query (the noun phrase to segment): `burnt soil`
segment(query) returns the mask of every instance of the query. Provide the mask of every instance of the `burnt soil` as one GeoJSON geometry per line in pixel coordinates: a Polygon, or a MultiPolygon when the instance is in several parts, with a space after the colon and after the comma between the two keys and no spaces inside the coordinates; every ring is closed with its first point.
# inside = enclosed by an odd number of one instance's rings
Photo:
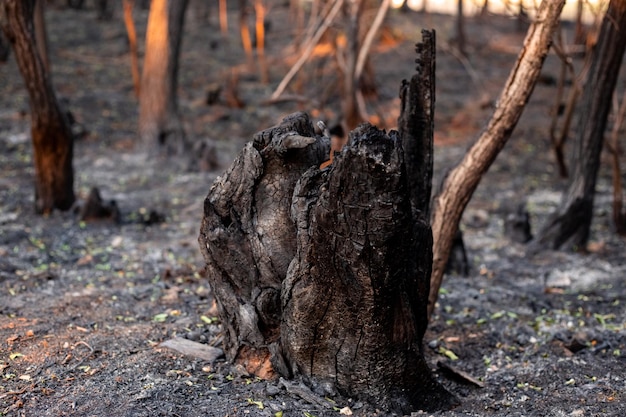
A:
{"type": "MultiPolygon", "coordinates": [[[[222,360],[211,362],[163,347],[160,343],[178,336],[220,348],[221,331],[197,243],[204,198],[210,186],[254,132],[272,126],[289,113],[302,109],[332,125],[337,113],[334,60],[320,53],[301,73],[290,90],[313,100],[268,104],[266,100],[294,60],[286,9],[275,5],[268,15],[273,24],[268,35],[269,85],[261,83],[255,66],[249,67],[239,43],[234,10],[227,37],[220,35],[214,10],[207,19],[200,2],[191,2],[182,49],[179,92],[180,110],[188,138],[214,153],[205,171],[196,162],[149,159],[134,147],[138,105],[132,91],[127,44],[119,6],[111,20],[100,21],[92,8],[79,11],[53,5],[46,10],[54,86],[74,116],[81,137],[75,144],[76,191],[82,199],[96,185],[105,200],[116,200],[123,222],[81,222],[73,211],[40,217],[33,210],[33,163],[30,143],[28,99],[13,57],[0,66],[0,416],[268,416],[331,416],[351,412],[356,416],[388,415],[367,404],[341,396],[313,403],[278,381],[261,381],[222,360]],[[246,106],[232,109],[224,97],[211,107],[206,104],[207,91],[217,84],[226,87],[233,74],[238,74],[235,92],[246,106]]],[[[426,357],[438,379],[461,400],[454,411],[434,413],[443,416],[626,416],[626,294],[624,241],[612,231],[609,156],[603,155],[591,240],[586,253],[548,251],[529,257],[525,245],[510,241],[503,233],[504,216],[519,202],[525,202],[535,232],[557,205],[566,180],[559,179],[549,145],[548,131],[560,64],[553,54],[547,58],[541,81],[510,141],[483,180],[465,214],[462,225],[470,264],[469,277],[451,274],[445,278],[439,304],[424,341],[426,357]],[[445,362],[479,381],[480,388],[437,365],[445,362]]],[[[413,46],[422,27],[438,30],[436,146],[435,174],[439,177],[462,156],[492,112],[494,104],[525,36],[515,20],[495,16],[467,20],[469,59],[461,60],[450,43],[455,31],[452,17],[393,12],[383,39],[375,46],[372,60],[378,95],[367,100],[368,109],[379,126],[392,129],[398,114],[397,86],[413,72],[413,46]]],[[[135,10],[139,34],[143,39],[147,10],[135,10]]],[[[626,78],[622,76],[617,87],[621,98],[626,78]]],[[[578,71],[583,63],[578,57],[573,61],[578,71]]]]}

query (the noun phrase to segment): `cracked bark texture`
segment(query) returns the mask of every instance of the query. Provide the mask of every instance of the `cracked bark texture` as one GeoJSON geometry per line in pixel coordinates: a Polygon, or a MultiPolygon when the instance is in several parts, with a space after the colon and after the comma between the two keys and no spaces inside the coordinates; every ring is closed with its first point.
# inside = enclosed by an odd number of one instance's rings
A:
{"type": "Polygon", "coordinates": [[[215,182],[205,200],[204,213],[199,240],[201,249],[206,261],[208,278],[216,299],[225,332],[224,346],[227,358],[243,365],[252,373],[270,378],[274,373],[269,362],[270,346],[278,340],[281,316],[280,291],[288,266],[296,252],[296,228],[290,217],[291,198],[296,182],[309,167],[319,165],[325,158],[329,149],[329,139],[316,135],[309,117],[304,113],[296,113],[285,118],[280,125],[257,133],[239,154],[228,171],[215,182]]]}
{"type": "Polygon", "coordinates": [[[401,86],[402,112],[398,131],[385,132],[365,123],[350,133],[349,141],[327,169],[319,169],[329,150],[329,138],[317,136],[306,113],[295,113],[278,126],[258,133],[239,155],[227,173],[216,182],[207,196],[199,240],[207,265],[207,271],[225,330],[225,351],[228,359],[263,377],[278,375],[303,380],[318,393],[331,394],[337,391],[349,397],[366,400],[381,408],[404,414],[420,409],[431,410],[447,409],[457,400],[435,381],[423,357],[422,341],[427,324],[427,310],[432,260],[432,232],[428,221],[432,175],[432,154],[434,98],[434,32],[424,32],[425,44],[418,44],[418,74],[401,86]]]}
{"type": "Polygon", "coordinates": [[[370,125],[362,125],[351,133],[349,143],[336,158],[331,168],[323,171],[312,169],[303,176],[295,190],[292,211],[298,230],[298,251],[282,286],[283,320],[281,328],[281,346],[285,361],[291,373],[330,389],[336,389],[345,395],[365,399],[384,408],[406,413],[420,409],[434,410],[449,407],[452,397],[433,380],[422,355],[422,339],[426,325],[426,312],[430,267],[422,268],[424,237],[431,236],[428,223],[414,221],[400,135],[396,132],[385,133],[370,125]]]}

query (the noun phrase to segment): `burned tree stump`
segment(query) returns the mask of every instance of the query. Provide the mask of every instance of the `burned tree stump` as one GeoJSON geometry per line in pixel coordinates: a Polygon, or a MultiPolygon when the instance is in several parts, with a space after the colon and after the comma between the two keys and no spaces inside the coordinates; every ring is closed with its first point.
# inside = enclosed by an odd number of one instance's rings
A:
{"type": "Polygon", "coordinates": [[[427,324],[427,308],[432,257],[432,234],[428,219],[432,173],[432,118],[434,107],[434,33],[425,32],[425,44],[418,45],[419,58],[424,61],[410,83],[403,83],[401,94],[403,106],[399,132],[385,132],[365,123],[350,133],[349,142],[326,169],[319,168],[329,149],[329,139],[316,134],[307,115],[299,112],[287,118],[278,126],[258,133],[235,160],[231,168],[213,185],[206,200],[199,240],[225,332],[226,357],[260,376],[269,377],[276,373],[288,378],[300,378],[312,386],[366,400],[377,406],[407,414],[418,409],[434,410],[448,408],[455,399],[434,380],[422,354],[422,341],[427,324]]]}

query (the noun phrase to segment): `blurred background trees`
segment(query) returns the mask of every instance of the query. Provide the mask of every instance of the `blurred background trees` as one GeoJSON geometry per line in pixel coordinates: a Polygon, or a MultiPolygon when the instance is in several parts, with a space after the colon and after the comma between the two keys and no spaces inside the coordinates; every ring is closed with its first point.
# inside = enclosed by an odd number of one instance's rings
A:
{"type": "Polygon", "coordinates": [[[43,13],[43,0],[2,0],[0,4],[2,15],[0,22],[3,31],[13,48],[18,65],[28,91],[31,114],[31,132],[35,170],[35,208],[38,213],[49,214],[55,209],[68,210],[75,202],[74,185],[74,175],[72,163],[74,140],[67,115],[61,107],[53,87],[49,71],[43,13]]]}
{"type": "MultiPolygon", "coordinates": [[[[407,29],[394,27],[396,13],[419,17],[427,23],[436,10],[452,15],[451,25],[437,28],[439,53],[454,56],[462,74],[470,77],[465,89],[474,91],[475,100],[462,104],[456,117],[434,127],[442,131],[448,122],[466,127],[465,109],[492,109],[494,97],[483,97],[488,75],[476,73],[474,67],[486,45],[468,31],[467,19],[479,19],[485,29],[497,13],[508,13],[513,24],[524,30],[534,21],[537,11],[532,3],[515,1],[445,2],[382,0],[304,0],[138,1],[126,0],[122,3],[99,1],[20,1],[0,0],[3,12],[0,58],[9,59],[7,45],[12,44],[31,100],[32,134],[36,176],[37,210],[44,213],[71,208],[74,199],[71,170],[72,146],[71,124],[54,91],[52,77],[58,55],[49,56],[46,35],[45,7],[69,7],[95,12],[94,26],[113,21],[127,27],[128,40],[121,49],[122,60],[130,57],[130,71],[116,74],[129,87],[128,94],[137,94],[136,112],[127,111],[127,118],[135,122],[132,144],[140,153],[152,148],[165,156],[181,154],[194,158],[215,155],[216,139],[193,137],[191,126],[227,119],[236,112],[243,114],[261,113],[270,106],[286,113],[301,109],[326,122],[339,150],[348,131],[365,120],[386,128],[394,128],[397,115],[390,106],[382,107],[381,100],[398,97],[394,87],[399,80],[383,80],[381,72],[389,69],[375,61],[378,53],[398,46],[407,29]],[[179,88],[178,81],[186,54],[203,54],[212,65],[184,71],[204,71],[212,82],[179,88]],[[178,108],[182,96],[185,106],[208,106],[196,120],[178,108]],[[181,38],[192,35],[205,40],[202,50],[188,50],[181,38]],[[208,59],[220,48],[233,52],[220,62],[208,59]],[[27,23],[16,26],[17,18],[27,23]],[[394,84],[391,94],[386,84],[394,84]]],[[[555,156],[558,175],[572,175],[568,199],[589,201],[584,214],[588,220],[594,199],[587,196],[593,192],[602,148],[609,149],[614,177],[614,219],[616,231],[624,231],[621,200],[620,139],[624,104],[617,80],[601,79],[598,74],[618,74],[623,53],[620,7],[624,1],[576,1],[574,13],[556,29],[550,54],[560,61],[561,70],[553,79],[542,73],[539,81],[555,87],[551,124],[544,126],[555,156]],[[607,128],[612,129],[610,146],[602,147],[607,128]],[[593,142],[593,148],[578,145],[584,140],[593,142]],[[582,185],[573,185],[580,176],[587,178],[582,185]],[[593,138],[580,136],[585,132],[595,132],[593,138]],[[585,198],[572,192],[586,190],[585,198]],[[612,43],[606,44],[610,26],[612,43]],[[575,156],[569,161],[565,155],[573,151],[575,156]],[[610,13],[599,30],[607,9],[610,13]]],[[[567,241],[566,248],[584,248],[588,232],[576,232],[581,239],[567,241]]],[[[266,126],[248,126],[254,131],[275,123],[266,116],[246,123],[268,122],[266,126]]],[[[114,37],[93,42],[94,50],[108,46],[114,37]]],[[[549,234],[545,228],[536,242],[545,242],[549,234]]],[[[522,43],[506,45],[517,54],[522,43]]],[[[540,139],[533,139],[533,146],[544,146],[540,139]]],[[[82,108],[81,112],[97,112],[96,108],[82,108]]],[[[547,247],[564,247],[552,241],[547,247]]],[[[233,122],[232,130],[244,131],[233,122]]],[[[587,219],[576,226],[587,227],[587,219]]],[[[198,165],[216,167],[214,162],[198,165]]],[[[64,97],[72,106],[72,96],[64,97]]],[[[112,86],[98,86],[104,91],[112,86]]],[[[73,88],[88,88],[77,84],[73,88]]]]}

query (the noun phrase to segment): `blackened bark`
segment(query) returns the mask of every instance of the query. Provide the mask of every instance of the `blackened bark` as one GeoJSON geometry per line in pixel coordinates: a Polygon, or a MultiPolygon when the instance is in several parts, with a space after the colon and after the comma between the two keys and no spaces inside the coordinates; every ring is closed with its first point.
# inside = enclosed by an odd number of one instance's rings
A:
{"type": "Polygon", "coordinates": [[[407,161],[406,167],[412,206],[415,217],[428,223],[431,219],[429,211],[432,187],[434,120],[435,102],[436,36],[435,31],[422,30],[423,41],[415,46],[418,55],[416,73],[409,82],[403,81],[400,92],[401,108],[398,125],[407,161]]]}
{"type": "Polygon", "coordinates": [[[178,64],[185,10],[189,0],[155,0],[151,3],[146,38],[146,53],[141,80],[140,97],[139,134],[144,148],[150,150],[159,149],[161,154],[167,155],[184,153],[185,148],[183,127],[178,115],[177,94],[178,64]]]}
{"type": "Polygon", "coordinates": [[[592,53],[592,62],[582,94],[580,109],[581,115],[577,129],[576,144],[573,164],[574,168],[572,179],[559,207],[539,233],[532,245],[532,251],[545,247],[553,249],[584,249],[588,241],[593,213],[593,207],[596,181],[604,139],[604,134],[613,94],[626,46],[626,0],[612,0],[604,17],[597,43],[592,53]]]}
{"type": "Polygon", "coordinates": [[[385,133],[366,123],[350,133],[350,140],[327,169],[318,168],[329,149],[329,138],[316,136],[306,113],[294,114],[278,126],[255,135],[224,176],[217,180],[206,199],[199,240],[225,332],[226,357],[260,376],[272,376],[275,372],[285,377],[298,378],[323,389],[372,402],[382,408],[406,414],[419,409],[435,410],[449,408],[456,400],[434,380],[423,357],[422,342],[427,323],[427,309],[432,259],[432,236],[428,214],[432,161],[432,119],[434,108],[434,33],[426,32],[424,44],[419,45],[418,75],[402,87],[401,132],[385,133]]]}
{"type": "Polygon", "coordinates": [[[329,139],[316,136],[307,114],[297,113],[285,119],[280,125],[256,134],[253,141],[247,144],[226,173],[214,183],[205,201],[204,214],[199,240],[207,265],[208,277],[216,298],[225,330],[224,350],[230,360],[243,364],[251,372],[268,377],[273,373],[269,361],[270,345],[278,340],[281,320],[280,299],[281,284],[296,250],[296,228],[290,217],[292,192],[298,179],[309,167],[319,165],[329,152],[329,139]]]}
{"type": "Polygon", "coordinates": [[[0,31],[0,63],[6,63],[10,54],[10,47],[9,42],[6,38],[3,31],[0,31]]]}
{"type": "Polygon", "coordinates": [[[33,26],[34,0],[3,0],[0,4],[7,18],[2,23],[3,31],[13,47],[18,65],[28,91],[31,114],[31,128],[35,169],[35,208],[38,213],[47,214],[55,209],[66,210],[70,208],[75,200],[73,185],[73,136],[65,112],[61,109],[48,74],[37,49],[33,26]]]}
{"type": "Polygon", "coordinates": [[[298,229],[298,251],[282,286],[282,306],[281,347],[289,372],[327,387],[332,387],[347,395],[367,400],[383,408],[407,414],[418,409],[434,410],[449,407],[453,397],[434,381],[422,355],[422,339],[426,326],[426,312],[430,267],[423,267],[423,236],[431,237],[429,223],[415,223],[413,219],[401,139],[397,132],[385,133],[369,125],[362,125],[351,133],[349,143],[335,159],[330,170],[310,170],[301,179],[294,193],[293,213],[298,229]]]}

